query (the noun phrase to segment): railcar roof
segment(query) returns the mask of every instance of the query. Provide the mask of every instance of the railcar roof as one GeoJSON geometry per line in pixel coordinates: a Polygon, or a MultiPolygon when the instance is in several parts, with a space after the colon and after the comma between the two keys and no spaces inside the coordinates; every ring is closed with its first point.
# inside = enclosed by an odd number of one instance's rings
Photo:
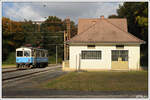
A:
{"type": "Polygon", "coordinates": [[[18,48],[15,50],[22,48],[26,48],[31,49],[43,50],[48,51],[45,49],[41,49],[33,47],[21,47],[19,48],[18,48]]]}

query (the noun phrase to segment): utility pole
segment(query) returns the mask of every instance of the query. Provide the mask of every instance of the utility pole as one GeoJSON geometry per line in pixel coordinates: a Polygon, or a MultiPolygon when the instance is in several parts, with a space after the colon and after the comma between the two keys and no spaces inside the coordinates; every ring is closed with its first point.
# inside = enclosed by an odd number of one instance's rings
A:
{"type": "Polygon", "coordinates": [[[56,65],[57,63],[57,44],[56,46],[56,65]]]}
{"type": "Polygon", "coordinates": [[[66,22],[67,26],[66,24],[67,28],[67,32],[64,31],[64,43],[65,41],[64,46],[64,60],[68,60],[69,58],[69,46],[70,45],[66,44],[66,41],[70,40],[70,18],[68,17],[66,18],[66,22]]]}
{"type": "Polygon", "coordinates": [[[66,33],[64,29],[64,62],[66,59],[66,33]]]}
{"type": "Polygon", "coordinates": [[[67,40],[70,40],[70,20],[69,16],[66,20],[67,26],[67,40]]]}
{"type": "Polygon", "coordinates": [[[38,32],[40,32],[40,24],[38,24],[38,32]]]}

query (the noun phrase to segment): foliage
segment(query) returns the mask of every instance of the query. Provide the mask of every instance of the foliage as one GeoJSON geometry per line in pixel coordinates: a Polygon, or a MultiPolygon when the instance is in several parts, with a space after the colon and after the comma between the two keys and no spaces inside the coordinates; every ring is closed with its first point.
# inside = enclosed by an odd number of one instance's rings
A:
{"type": "Polygon", "coordinates": [[[16,52],[15,54],[15,52],[11,52],[8,57],[9,58],[2,63],[5,64],[16,64],[16,59],[14,59],[15,57],[16,52]]]}
{"type": "Polygon", "coordinates": [[[141,59],[142,65],[147,66],[148,64],[148,3],[146,2],[125,2],[124,4],[119,6],[119,9],[117,9],[117,14],[119,15],[110,15],[109,18],[117,18],[115,17],[122,18],[127,18],[128,27],[128,31],[132,34],[141,39],[145,41],[146,43],[145,45],[141,45],[141,59]]]}
{"type": "Polygon", "coordinates": [[[113,14],[113,15],[108,16],[108,18],[118,18],[118,16],[113,14]]]}
{"type": "MultiPolygon", "coordinates": [[[[64,36],[63,31],[66,30],[66,25],[65,20],[63,21],[59,18],[55,16],[49,16],[42,24],[34,23],[30,20],[29,21],[25,20],[23,22],[19,21],[14,21],[8,18],[3,17],[2,20],[2,34],[3,38],[2,42],[3,50],[3,58],[2,56],[3,62],[10,61],[6,60],[9,59],[11,52],[15,52],[15,49],[21,46],[27,46],[29,45],[35,47],[43,48],[48,50],[49,56],[52,56],[52,59],[55,60],[56,48],[56,44],[57,46],[58,58],[58,62],[62,62],[60,61],[63,60],[63,48],[64,36]]],[[[77,32],[77,28],[74,22],[72,20],[71,23],[71,36],[73,36],[77,32]],[[73,32],[73,35],[72,34],[73,32]]],[[[49,63],[54,63],[57,61],[52,61],[49,63]]],[[[15,60],[15,57],[14,58],[15,60]]]]}
{"type": "Polygon", "coordinates": [[[18,22],[13,21],[8,18],[3,17],[2,20],[2,32],[3,38],[2,43],[3,43],[2,47],[3,55],[3,60],[6,60],[10,52],[14,52],[15,48],[19,47],[22,43],[23,41],[24,43],[24,35],[23,33],[19,33],[21,30],[22,32],[21,23],[16,23],[18,22]]]}

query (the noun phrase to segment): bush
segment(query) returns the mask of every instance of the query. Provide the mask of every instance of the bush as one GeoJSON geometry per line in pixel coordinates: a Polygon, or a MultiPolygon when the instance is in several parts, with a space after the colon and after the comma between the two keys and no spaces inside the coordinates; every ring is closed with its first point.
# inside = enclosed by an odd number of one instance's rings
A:
{"type": "Polygon", "coordinates": [[[16,58],[15,54],[17,54],[15,52],[11,52],[6,60],[1,63],[6,64],[16,64],[16,58]]]}
{"type": "MultiPolygon", "coordinates": [[[[48,63],[51,64],[56,64],[56,56],[54,55],[52,55],[48,57],[48,63]]],[[[62,63],[62,58],[58,57],[57,59],[57,63],[62,63]]]]}
{"type": "Polygon", "coordinates": [[[144,67],[146,66],[147,68],[148,64],[148,56],[142,56],[140,60],[140,65],[144,67]]]}
{"type": "Polygon", "coordinates": [[[49,56],[48,59],[48,63],[51,64],[55,64],[56,63],[55,58],[55,56],[53,55],[51,56],[49,56]]]}

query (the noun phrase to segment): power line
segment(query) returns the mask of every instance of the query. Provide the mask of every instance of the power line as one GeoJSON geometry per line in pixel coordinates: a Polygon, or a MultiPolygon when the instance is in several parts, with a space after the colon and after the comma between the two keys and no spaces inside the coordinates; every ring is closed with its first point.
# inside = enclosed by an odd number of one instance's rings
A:
{"type": "Polygon", "coordinates": [[[24,32],[31,33],[52,33],[50,34],[54,33],[58,34],[59,33],[64,33],[62,32],[37,32],[33,31],[35,32],[30,31],[32,32],[25,31],[21,31],[19,32],[10,32],[13,33],[26,33],[24,32]]]}

